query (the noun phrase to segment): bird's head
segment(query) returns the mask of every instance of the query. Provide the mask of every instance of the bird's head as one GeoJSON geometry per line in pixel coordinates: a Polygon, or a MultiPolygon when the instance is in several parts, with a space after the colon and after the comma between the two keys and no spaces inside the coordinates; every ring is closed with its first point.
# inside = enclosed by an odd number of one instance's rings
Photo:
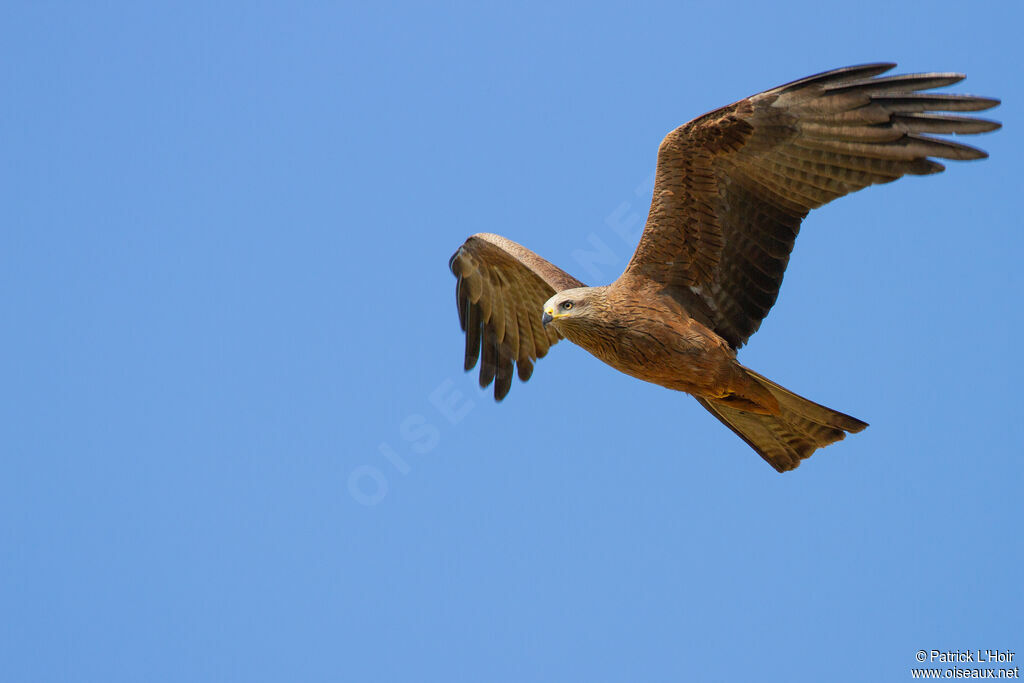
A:
{"type": "Polygon", "coordinates": [[[589,315],[594,313],[598,288],[582,287],[562,291],[549,298],[543,307],[542,323],[546,327],[550,324],[554,324],[557,329],[586,321],[589,315]]]}

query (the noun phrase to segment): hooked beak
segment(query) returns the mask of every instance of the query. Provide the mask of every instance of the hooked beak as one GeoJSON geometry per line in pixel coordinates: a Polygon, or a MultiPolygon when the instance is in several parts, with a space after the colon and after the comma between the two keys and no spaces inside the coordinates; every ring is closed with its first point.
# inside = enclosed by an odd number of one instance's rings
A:
{"type": "Polygon", "coordinates": [[[545,310],[542,316],[542,324],[545,328],[553,319],[553,317],[549,311],[545,310]]]}

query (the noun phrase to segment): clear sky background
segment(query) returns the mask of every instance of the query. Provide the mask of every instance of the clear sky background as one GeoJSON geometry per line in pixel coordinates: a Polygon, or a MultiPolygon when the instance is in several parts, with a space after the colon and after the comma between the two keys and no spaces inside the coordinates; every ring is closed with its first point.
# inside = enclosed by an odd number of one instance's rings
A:
{"type": "Polygon", "coordinates": [[[0,12],[1,162],[0,373],[0,544],[0,666],[7,681],[870,681],[908,680],[917,649],[1010,649],[1024,659],[1020,332],[1022,19],[1012,3],[812,3],[449,4],[34,2],[5,3],[0,12]],[[470,233],[490,230],[519,241],[593,285],[614,280],[633,251],[614,228],[645,215],[658,142],[666,132],[698,114],[784,82],[836,66],[898,60],[901,71],[958,70],[970,75],[957,91],[1000,97],[1004,131],[973,138],[992,158],[865,191],[816,212],[805,222],[777,306],[739,358],[747,365],[808,397],[869,421],[871,427],[780,476],[690,398],[618,374],[578,348],[562,343],[498,406],[465,374],[448,257],[470,233]],[[575,252],[604,244],[605,260],[588,269],[575,252]]]}

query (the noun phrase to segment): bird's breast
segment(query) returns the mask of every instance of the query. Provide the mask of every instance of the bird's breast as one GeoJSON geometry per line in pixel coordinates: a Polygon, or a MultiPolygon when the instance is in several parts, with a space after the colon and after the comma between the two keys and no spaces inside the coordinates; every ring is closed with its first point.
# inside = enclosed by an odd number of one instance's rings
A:
{"type": "Polygon", "coordinates": [[[628,375],[674,389],[703,395],[712,390],[735,365],[735,355],[723,340],[698,322],[679,315],[675,312],[649,309],[620,311],[604,320],[602,324],[578,330],[566,330],[566,337],[612,367],[628,375]]]}

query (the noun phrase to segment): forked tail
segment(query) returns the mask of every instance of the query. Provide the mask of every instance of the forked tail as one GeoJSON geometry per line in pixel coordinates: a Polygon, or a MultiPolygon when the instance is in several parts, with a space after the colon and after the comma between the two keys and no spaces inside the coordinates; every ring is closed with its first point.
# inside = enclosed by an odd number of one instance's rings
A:
{"type": "Polygon", "coordinates": [[[779,472],[792,470],[818,449],[843,439],[847,432],[856,433],[868,426],[865,422],[813,402],[790,391],[746,368],[748,375],[772,394],[780,406],[779,415],[758,414],[738,409],[720,401],[698,397],[697,401],[741,438],[779,472]]]}

